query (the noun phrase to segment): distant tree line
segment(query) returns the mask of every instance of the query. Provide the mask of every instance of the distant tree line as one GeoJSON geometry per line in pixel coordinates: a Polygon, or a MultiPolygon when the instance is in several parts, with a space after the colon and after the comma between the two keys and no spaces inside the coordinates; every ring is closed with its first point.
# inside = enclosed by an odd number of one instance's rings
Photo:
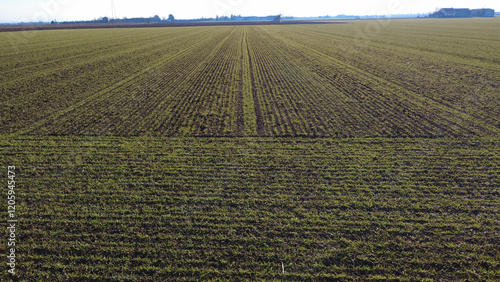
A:
{"type": "Polygon", "coordinates": [[[102,17],[94,20],[88,21],[74,21],[58,22],[57,20],[53,20],[50,24],[74,24],[97,23],[145,23],[149,24],[152,23],[156,23],[175,22],[175,17],[171,14],[169,14],[168,18],[162,17],[164,18],[161,18],[157,15],[156,15],[152,17],[133,18],[129,18],[125,17],[121,19],[114,19],[106,17],[102,17]]]}

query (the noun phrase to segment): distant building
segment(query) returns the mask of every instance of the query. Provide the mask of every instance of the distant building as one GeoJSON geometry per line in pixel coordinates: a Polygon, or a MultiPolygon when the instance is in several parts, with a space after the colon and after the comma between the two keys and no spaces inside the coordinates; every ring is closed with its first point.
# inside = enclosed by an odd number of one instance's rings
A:
{"type": "Polygon", "coordinates": [[[233,16],[232,15],[231,20],[240,21],[269,21],[278,22],[281,20],[281,16],[279,15],[277,16],[269,16],[265,17],[249,16],[250,17],[233,16]]]}
{"type": "Polygon", "coordinates": [[[473,9],[472,11],[471,9],[472,15],[472,17],[494,17],[495,15],[495,10],[491,9],[473,9]]]}
{"type": "Polygon", "coordinates": [[[477,9],[471,10],[467,8],[458,9],[452,8],[444,8],[430,15],[431,18],[459,18],[482,17],[494,17],[495,11],[492,9],[477,9]]]}
{"type": "Polygon", "coordinates": [[[431,17],[440,18],[465,18],[472,17],[470,9],[461,9],[447,8],[443,8],[431,15],[431,17]]]}

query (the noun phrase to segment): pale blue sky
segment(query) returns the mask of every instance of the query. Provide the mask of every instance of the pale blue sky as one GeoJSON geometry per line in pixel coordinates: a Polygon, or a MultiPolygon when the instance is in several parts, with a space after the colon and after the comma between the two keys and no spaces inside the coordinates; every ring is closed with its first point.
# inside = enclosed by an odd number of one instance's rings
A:
{"type": "MultiPolygon", "coordinates": [[[[438,8],[450,7],[461,8],[492,8],[500,12],[500,0],[460,0],[456,1],[442,0],[360,0],[336,1],[314,0],[301,1],[295,0],[208,0],[180,0],[176,1],[146,0],[137,1],[127,0],[114,0],[115,9],[117,17],[147,17],[157,15],[165,17],[172,13],[176,18],[190,18],[211,17],[234,14],[262,16],[276,14],[296,16],[313,16],[347,14],[354,15],[411,13],[424,13],[431,12],[438,8]]],[[[40,21],[38,20],[49,21],[55,18],[59,21],[76,20],[88,20],[106,16],[111,17],[111,0],[0,0],[0,22],[40,21]]]]}

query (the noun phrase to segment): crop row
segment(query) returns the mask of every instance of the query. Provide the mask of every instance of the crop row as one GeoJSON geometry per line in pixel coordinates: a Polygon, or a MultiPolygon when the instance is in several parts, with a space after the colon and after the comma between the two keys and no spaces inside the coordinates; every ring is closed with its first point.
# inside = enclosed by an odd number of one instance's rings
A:
{"type": "MultiPolygon", "coordinates": [[[[474,35],[465,36],[465,30],[471,31],[471,26],[458,27],[465,23],[442,23],[436,22],[406,26],[408,23],[394,21],[385,26],[378,35],[361,42],[355,40],[356,37],[352,35],[352,27],[340,26],[335,29],[324,27],[313,28],[306,26],[297,27],[292,31],[286,28],[278,28],[279,33],[294,42],[303,44],[311,50],[318,51],[326,55],[349,64],[400,86],[409,91],[468,115],[497,127],[500,121],[497,114],[499,110],[499,70],[498,66],[499,54],[495,44],[498,39],[492,32],[493,26],[498,25],[498,21],[488,22],[477,22],[474,26],[474,35]]],[[[355,29],[364,32],[365,27],[380,24],[375,22],[368,22],[364,26],[357,23],[355,29]]]]}
{"type": "MultiPolygon", "coordinates": [[[[494,125],[488,124],[431,100],[414,94],[394,84],[390,81],[373,76],[371,72],[363,70],[310,48],[311,40],[306,43],[297,43],[298,40],[290,40],[271,30],[263,30],[260,38],[267,39],[268,43],[262,48],[270,53],[269,58],[289,58],[275,65],[283,65],[287,62],[296,62],[295,66],[291,64],[283,69],[287,70],[287,74],[276,74],[280,82],[288,78],[291,82],[304,81],[306,85],[310,86],[310,90],[306,92],[311,100],[296,108],[305,108],[309,106],[314,106],[314,112],[318,112],[324,116],[324,120],[338,113],[346,114],[333,120],[340,125],[329,124],[330,130],[351,130],[341,135],[354,136],[364,136],[391,135],[396,136],[467,135],[498,134],[498,128],[494,125]],[[327,108],[324,114],[320,112],[320,103],[324,103],[327,108]],[[280,50],[279,55],[271,54],[272,50],[280,50]],[[301,72],[301,76],[291,77],[301,72]]],[[[284,92],[300,88],[296,87],[288,87],[284,92]]],[[[299,100],[298,95],[291,95],[292,99],[299,100]]],[[[268,78],[266,84],[273,78],[268,78]]]]}
{"type": "Polygon", "coordinates": [[[18,207],[21,220],[18,251],[22,255],[19,278],[124,279],[152,278],[157,280],[242,279],[330,279],[334,277],[349,279],[399,279],[495,280],[498,265],[499,199],[500,152],[497,139],[462,140],[452,139],[390,139],[210,138],[52,138],[24,137],[0,141],[2,167],[8,164],[17,166],[18,207]]]}
{"type": "Polygon", "coordinates": [[[31,133],[54,134],[102,135],[100,134],[127,135],[209,135],[214,136],[243,134],[242,109],[239,113],[235,109],[242,108],[239,71],[240,72],[239,46],[242,34],[240,30],[233,29],[227,35],[221,32],[208,36],[175,56],[157,62],[131,79],[126,80],[115,87],[107,89],[81,104],[51,118],[48,122],[42,123],[31,133]]]}
{"type": "MultiPolygon", "coordinates": [[[[116,87],[131,77],[147,69],[158,61],[181,52],[189,46],[196,42],[196,36],[202,36],[208,32],[194,28],[187,33],[179,34],[166,32],[161,34],[149,33],[145,39],[140,37],[131,39],[127,44],[127,38],[116,38],[117,42],[123,44],[112,46],[110,42],[100,39],[98,46],[109,47],[111,52],[106,51],[98,52],[89,57],[86,53],[93,53],[87,48],[74,47],[79,50],[80,56],[64,63],[58,60],[54,63],[47,61],[41,70],[28,64],[30,71],[18,76],[16,70],[12,71],[12,79],[8,79],[9,73],[0,83],[0,97],[2,97],[5,115],[2,115],[2,132],[9,133],[22,129],[26,131],[49,116],[57,114],[86,100],[91,99],[108,88],[116,87]]],[[[65,52],[56,53],[62,61],[72,50],[70,45],[65,52]]],[[[34,51],[33,55],[43,58],[47,56],[46,51],[34,51]]],[[[92,31],[80,31],[82,37],[93,37],[92,31]]],[[[16,61],[14,54],[5,62],[16,61]]],[[[135,33],[128,31],[130,37],[135,33]]],[[[49,36],[40,33],[40,37],[49,36]]],[[[100,34],[102,38],[108,34],[100,34]]],[[[54,39],[57,45],[57,37],[54,39]]],[[[59,37],[60,41],[65,37],[59,37]]]]}
{"type": "MultiPolygon", "coordinates": [[[[10,133],[51,135],[172,136],[315,136],[338,137],[386,137],[497,136],[500,131],[496,113],[498,93],[491,64],[477,65],[477,59],[469,58],[474,67],[462,63],[439,65],[435,55],[400,46],[392,48],[389,38],[382,49],[380,42],[361,49],[343,35],[345,25],[327,25],[323,27],[274,26],[186,28],[186,32],[148,30],[144,35],[133,30],[120,32],[108,42],[103,38],[109,34],[105,31],[73,31],[100,42],[94,45],[80,44],[80,39],[69,40],[53,32],[40,32],[32,47],[23,49],[18,58],[7,52],[4,68],[5,79],[0,82],[0,97],[4,98],[1,132],[10,133]],[[60,53],[49,53],[47,39],[53,39],[60,53]],[[403,63],[408,56],[412,58],[410,65],[403,63]],[[7,70],[13,65],[19,64],[19,69],[7,70]]],[[[438,45],[447,41],[435,40],[438,45]]]]}

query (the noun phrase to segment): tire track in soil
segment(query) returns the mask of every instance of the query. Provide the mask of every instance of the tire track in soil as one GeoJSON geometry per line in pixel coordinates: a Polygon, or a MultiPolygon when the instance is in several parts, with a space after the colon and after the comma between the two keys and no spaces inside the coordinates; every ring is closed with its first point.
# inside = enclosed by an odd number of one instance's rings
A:
{"type": "Polygon", "coordinates": [[[244,136],[245,134],[244,117],[244,104],[243,83],[244,59],[244,52],[243,39],[246,39],[245,33],[244,29],[243,31],[241,46],[240,66],[239,81],[239,89],[237,107],[237,127],[238,135],[240,136],[244,136]]]}
{"type": "Polygon", "coordinates": [[[248,40],[245,36],[245,40],[249,62],[250,75],[251,79],[251,85],[254,103],[256,119],[257,127],[257,132],[258,136],[264,136],[265,134],[264,130],[264,126],[262,114],[260,107],[259,100],[257,95],[257,91],[255,83],[255,79],[253,69],[253,64],[248,43],[248,40]]]}

